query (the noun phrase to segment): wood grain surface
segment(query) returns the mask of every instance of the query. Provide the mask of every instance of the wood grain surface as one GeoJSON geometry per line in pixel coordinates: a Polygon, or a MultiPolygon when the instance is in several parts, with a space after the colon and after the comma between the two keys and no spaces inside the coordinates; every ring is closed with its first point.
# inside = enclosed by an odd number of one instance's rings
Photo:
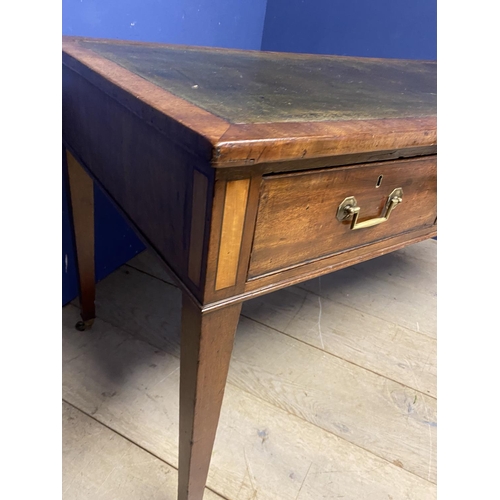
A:
{"type": "Polygon", "coordinates": [[[217,264],[217,273],[215,287],[218,290],[232,286],[236,284],[238,266],[244,226],[250,180],[248,179],[228,181],[226,187],[220,241],[219,254],[217,264]]]}
{"type": "Polygon", "coordinates": [[[327,170],[269,176],[263,180],[249,272],[249,278],[301,264],[309,260],[360,247],[397,234],[432,226],[436,217],[437,205],[436,156],[422,158],[361,165],[327,170]],[[348,197],[355,196],[360,212],[360,221],[376,218],[383,212],[389,195],[396,188],[403,188],[403,202],[395,208],[388,221],[377,226],[354,231],[350,229],[350,221],[339,222],[336,217],[338,206],[348,197]],[[382,176],[380,186],[377,180],[382,176]]]}
{"type": "Polygon", "coordinates": [[[205,486],[224,393],[235,334],[241,309],[241,304],[232,305],[220,310],[203,314],[187,295],[183,295],[180,369],[179,467],[179,481],[178,500],[202,499],[205,486]]]}
{"type": "Polygon", "coordinates": [[[205,235],[209,183],[206,175],[194,169],[193,175],[192,204],[189,256],[188,269],[189,279],[199,286],[202,278],[203,254],[205,235]]]}
{"type": "Polygon", "coordinates": [[[412,156],[426,155],[429,148],[435,148],[437,144],[437,124],[435,116],[426,118],[396,118],[380,120],[350,120],[334,122],[282,123],[231,125],[216,144],[212,162],[214,167],[235,167],[243,165],[251,166],[271,162],[281,162],[293,160],[330,159],[334,160],[337,156],[363,155],[374,160],[383,159],[387,151],[412,149],[412,156]]]}

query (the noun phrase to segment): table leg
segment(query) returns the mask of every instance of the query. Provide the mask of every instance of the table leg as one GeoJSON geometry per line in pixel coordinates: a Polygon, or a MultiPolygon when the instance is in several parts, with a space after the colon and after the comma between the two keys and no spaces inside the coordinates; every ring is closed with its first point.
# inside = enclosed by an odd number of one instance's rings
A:
{"type": "Polygon", "coordinates": [[[210,312],[202,313],[198,305],[194,304],[188,295],[184,294],[182,309],[181,357],[180,372],[180,418],[179,441],[179,473],[178,500],[202,500],[222,403],[234,338],[241,309],[241,304],[235,304],[210,312]]]}
{"type": "Polygon", "coordinates": [[[82,320],[75,325],[78,330],[85,330],[92,326],[95,316],[95,274],[94,251],[94,214],[93,181],[70,152],[66,151],[70,203],[75,245],[79,284],[81,315],[82,320]]]}

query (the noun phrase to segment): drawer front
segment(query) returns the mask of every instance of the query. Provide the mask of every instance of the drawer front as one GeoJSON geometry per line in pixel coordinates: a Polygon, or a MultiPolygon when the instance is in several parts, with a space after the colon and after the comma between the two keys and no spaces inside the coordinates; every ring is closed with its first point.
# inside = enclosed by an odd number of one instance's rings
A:
{"type": "Polygon", "coordinates": [[[400,160],[264,177],[262,182],[260,198],[248,277],[250,279],[307,263],[311,261],[373,243],[406,232],[432,226],[435,222],[437,201],[436,190],[436,156],[400,160]],[[352,228],[352,216],[339,222],[337,215],[339,207],[346,198],[354,197],[359,211],[356,226],[368,220],[380,219],[371,223],[380,222],[387,213],[390,195],[397,196],[396,188],[402,188],[401,203],[395,202],[387,220],[370,227],[352,228]]]}

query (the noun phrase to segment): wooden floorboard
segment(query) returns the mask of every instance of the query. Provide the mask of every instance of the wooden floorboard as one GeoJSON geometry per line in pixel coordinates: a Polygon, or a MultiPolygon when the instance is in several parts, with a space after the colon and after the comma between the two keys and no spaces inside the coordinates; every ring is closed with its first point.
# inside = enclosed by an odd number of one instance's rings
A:
{"type": "MultiPolygon", "coordinates": [[[[337,495],[352,499],[366,498],[381,499],[393,498],[434,499],[434,485],[346,441],[229,384],[226,392],[208,480],[208,487],[227,498],[242,500],[265,499],[304,499],[333,498],[337,495]]],[[[177,466],[178,384],[178,359],[98,319],[92,333],[75,331],[73,325],[78,318],[77,308],[69,306],[64,311],[63,376],[63,398],[73,405],[173,466],[177,466]]]]}
{"type": "MultiPolygon", "coordinates": [[[[336,291],[331,289],[335,282],[321,284],[324,290],[322,296],[303,289],[321,281],[316,279],[302,287],[294,286],[245,302],[242,311],[243,315],[295,338],[428,395],[436,397],[436,343],[434,322],[431,335],[402,326],[396,322],[382,319],[367,312],[375,298],[361,291],[361,287],[373,285],[371,278],[360,279],[360,276],[374,276],[381,280],[385,279],[384,296],[394,293],[394,285],[403,286],[411,290],[423,290],[427,295],[404,321],[415,324],[425,323],[428,315],[434,319],[436,315],[436,240],[429,240],[344,270],[354,274],[358,284],[353,297],[356,308],[327,298],[336,291]]],[[[129,266],[173,284],[168,274],[152,254],[144,251],[129,262],[129,266]]]]}
{"type": "Polygon", "coordinates": [[[419,290],[412,286],[406,286],[400,283],[394,283],[390,284],[376,276],[359,272],[354,268],[347,268],[304,283],[298,286],[323,298],[327,298],[335,302],[399,325],[432,338],[436,339],[436,303],[435,296],[419,290]]]}
{"type": "MultiPolygon", "coordinates": [[[[387,256],[350,269],[351,285],[339,292],[336,287],[348,279],[348,275],[337,281],[324,278],[246,302],[238,330],[208,486],[228,499],[383,498],[435,498],[436,461],[435,336],[435,241],[427,241],[387,256]],[[390,297],[400,306],[402,318],[398,318],[398,307],[386,304],[390,297]],[[409,307],[411,294],[417,295],[413,308],[409,307]],[[379,294],[373,297],[362,288],[366,287],[379,294]]],[[[64,397],[72,404],[176,468],[177,461],[178,377],[180,294],[155,259],[145,252],[100,283],[97,292],[98,321],[91,331],[81,333],[71,328],[78,318],[77,308],[68,305],[64,310],[64,397]]]]}
{"type": "Polygon", "coordinates": [[[258,322],[273,328],[307,344],[351,362],[359,366],[428,395],[436,397],[436,340],[399,325],[317,295],[298,287],[292,287],[247,302],[243,305],[242,314],[258,322]]]}
{"type": "MultiPolygon", "coordinates": [[[[62,410],[63,464],[63,498],[67,500],[175,500],[177,496],[177,470],[163,462],[69,404],[63,401],[62,410]]],[[[221,500],[223,498],[206,489],[204,497],[207,500],[221,500]]]]}

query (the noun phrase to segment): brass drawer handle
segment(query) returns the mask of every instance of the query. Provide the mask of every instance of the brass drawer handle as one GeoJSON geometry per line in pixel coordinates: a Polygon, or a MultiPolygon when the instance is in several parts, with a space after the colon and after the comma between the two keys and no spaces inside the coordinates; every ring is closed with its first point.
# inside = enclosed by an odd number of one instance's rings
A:
{"type": "Polygon", "coordinates": [[[402,188],[396,188],[391,193],[388,198],[382,213],[379,217],[371,219],[358,223],[358,218],[361,207],[357,206],[357,202],[354,196],[348,197],[340,204],[337,213],[337,219],[342,222],[351,218],[352,216],[352,220],[350,229],[353,230],[366,228],[378,225],[388,220],[392,211],[398,204],[402,203],[403,193],[402,188]]]}

